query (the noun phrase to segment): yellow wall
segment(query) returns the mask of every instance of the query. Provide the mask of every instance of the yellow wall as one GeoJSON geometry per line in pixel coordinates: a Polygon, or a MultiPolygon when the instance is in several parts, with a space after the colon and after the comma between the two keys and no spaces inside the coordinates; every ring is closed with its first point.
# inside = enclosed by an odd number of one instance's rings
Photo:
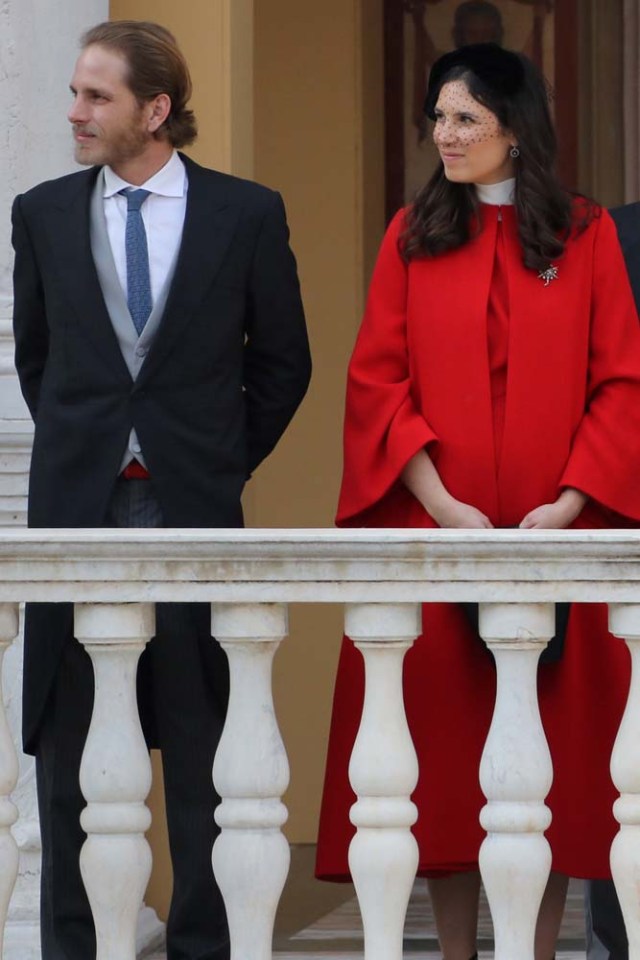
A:
{"type": "MultiPolygon", "coordinates": [[[[278,448],[250,483],[244,503],[249,526],[330,526],[333,522],[341,468],[341,434],[345,370],[362,309],[365,285],[383,229],[383,149],[382,0],[331,0],[305,5],[295,0],[134,0],[111,0],[111,18],[155,19],[173,30],[190,62],[195,90],[193,104],[200,123],[200,137],[191,154],[201,163],[257,179],[283,192],[307,310],[314,362],[314,376],[309,396],[278,448]]],[[[276,658],[274,684],[276,706],[292,768],[292,784],[286,799],[291,814],[286,833],[292,842],[312,842],[315,838],[334,675],[341,632],[341,609],[291,610],[291,634],[276,658]]],[[[147,899],[165,917],[170,890],[168,858],[164,834],[158,758],[154,758],[153,826],[149,836],[154,850],[154,871],[147,899]]]]}
{"type": "Polygon", "coordinates": [[[221,170],[232,171],[237,175],[251,177],[253,165],[253,118],[252,109],[253,77],[253,0],[110,0],[110,19],[153,20],[169,28],[177,38],[188,60],[194,86],[192,104],[199,121],[199,134],[197,142],[189,152],[196,161],[221,170]]]}
{"type": "MultiPolygon", "coordinates": [[[[295,0],[255,0],[255,178],[282,190],[287,206],[294,250],[297,254],[314,360],[314,375],[309,395],[275,455],[260,468],[249,505],[248,521],[257,526],[331,526],[333,521],[341,471],[341,439],[345,370],[362,309],[365,261],[369,264],[383,227],[382,52],[382,5],[379,0],[356,3],[333,0],[304,5],[295,0]]],[[[295,843],[315,840],[333,682],[341,631],[341,609],[292,609],[290,638],[276,657],[274,687],[278,712],[291,763],[288,836],[295,843]]]]}

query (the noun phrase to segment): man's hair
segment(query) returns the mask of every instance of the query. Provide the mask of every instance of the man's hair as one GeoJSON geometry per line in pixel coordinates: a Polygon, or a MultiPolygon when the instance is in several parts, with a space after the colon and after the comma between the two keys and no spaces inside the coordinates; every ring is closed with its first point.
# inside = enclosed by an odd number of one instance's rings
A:
{"type": "Polygon", "coordinates": [[[85,49],[91,45],[98,45],[120,54],[126,62],[128,70],[127,85],[140,104],[151,100],[160,94],[166,94],[171,99],[171,110],[166,120],[155,134],[158,138],[167,140],[175,147],[181,147],[191,144],[197,137],[197,125],[194,113],[186,107],[192,93],[192,83],[187,63],[173,35],[164,27],[153,22],[126,20],[118,20],[98,24],[87,31],[81,38],[81,48],[85,49]]]}

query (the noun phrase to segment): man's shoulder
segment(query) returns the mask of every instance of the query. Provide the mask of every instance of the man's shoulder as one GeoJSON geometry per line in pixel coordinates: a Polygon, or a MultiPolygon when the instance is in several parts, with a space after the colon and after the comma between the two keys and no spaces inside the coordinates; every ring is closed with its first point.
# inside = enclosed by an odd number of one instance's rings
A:
{"type": "Polygon", "coordinates": [[[612,208],[609,211],[616,225],[621,236],[631,233],[636,240],[640,238],[640,202],[635,202],[612,208]]]}
{"type": "Polygon", "coordinates": [[[252,180],[246,179],[210,168],[202,166],[181,154],[182,159],[186,166],[190,187],[195,184],[204,188],[210,189],[225,195],[230,202],[238,202],[246,206],[254,206],[258,208],[263,208],[273,205],[279,198],[279,193],[271,188],[252,180]]]}
{"type": "Polygon", "coordinates": [[[42,182],[32,187],[20,195],[20,202],[23,209],[36,210],[52,202],[57,203],[64,203],[74,197],[78,192],[89,189],[95,181],[100,168],[93,167],[85,170],[78,171],[53,179],[42,182]]]}

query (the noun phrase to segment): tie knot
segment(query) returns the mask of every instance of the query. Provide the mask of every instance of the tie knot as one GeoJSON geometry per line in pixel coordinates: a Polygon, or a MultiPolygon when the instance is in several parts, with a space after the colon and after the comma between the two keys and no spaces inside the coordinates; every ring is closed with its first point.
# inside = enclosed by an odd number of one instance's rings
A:
{"type": "Polygon", "coordinates": [[[136,189],[126,188],[119,192],[127,199],[128,211],[139,211],[146,198],[150,195],[150,191],[143,189],[136,189]]]}

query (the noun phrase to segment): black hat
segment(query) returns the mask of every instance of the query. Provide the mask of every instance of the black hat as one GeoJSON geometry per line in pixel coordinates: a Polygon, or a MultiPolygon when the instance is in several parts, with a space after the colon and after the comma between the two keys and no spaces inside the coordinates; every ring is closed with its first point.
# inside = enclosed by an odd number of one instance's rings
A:
{"type": "Polygon", "coordinates": [[[444,79],[454,67],[465,67],[493,92],[501,96],[512,97],[524,86],[525,73],[522,61],[519,55],[503,48],[495,43],[479,43],[461,47],[442,56],[435,62],[430,71],[427,93],[423,110],[433,120],[435,105],[444,79]]]}

